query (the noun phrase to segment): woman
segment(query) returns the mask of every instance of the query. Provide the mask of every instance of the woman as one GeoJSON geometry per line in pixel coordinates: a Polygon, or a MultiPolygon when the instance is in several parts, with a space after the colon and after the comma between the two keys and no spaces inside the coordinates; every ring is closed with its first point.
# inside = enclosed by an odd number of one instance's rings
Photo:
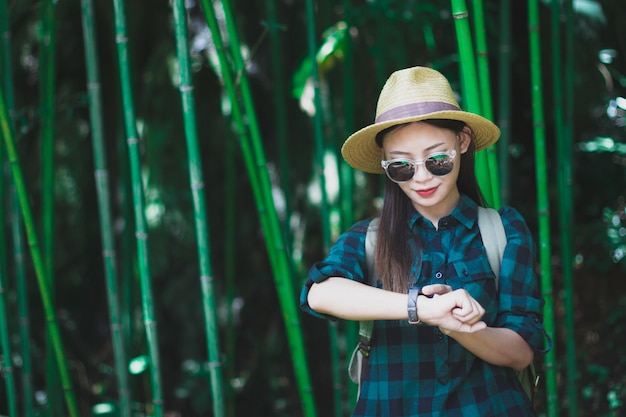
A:
{"type": "Polygon", "coordinates": [[[474,173],[474,152],[485,148],[497,141],[500,129],[481,116],[460,110],[448,81],[437,71],[422,66],[396,71],[388,79],[379,96],[375,123],[351,135],[342,148],[342,156],[352,167],[371,173],[387,173],[387,178],[375,249],[375,270],[379,279],[377,287],[368,286],[365,241],[369,220],[358,222],[338,238],[326,258],[312,267],[301,294],[301,308],[314,315],[332,319],[375,320],[371,351],[353,416],[534,416],[533,406],[516,378],[515,371],[523,369],[532,362],[535,354],[543,352],[542,302],[533,268],[534,252],[532,237],[523,219],[516,210],[507,206],[499,210],[507,237],[498,286],[488,261],[477,223],[477,207],[484,204],[474,173]]]}

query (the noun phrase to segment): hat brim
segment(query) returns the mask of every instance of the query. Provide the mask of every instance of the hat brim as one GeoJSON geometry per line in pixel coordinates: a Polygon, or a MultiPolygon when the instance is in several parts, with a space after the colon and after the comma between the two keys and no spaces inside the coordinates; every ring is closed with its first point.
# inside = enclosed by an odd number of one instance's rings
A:
{"type": "Polygon", "coordinates": [[[341,150],[343,158],[354,168],[370,173],[385,173],[380,163],[381,159],[381,149],[377,145],[375,140],[378,133],[385,129],[395,125],[431,119],[443,119],[463,121],[472,131],[476,151],[487,148],[498,140],[501,132],[496,125],[482,116],[460,110],[445,110],[422,115],[403,118],[372,124],[352,134],[344,143],[341,150]]]}

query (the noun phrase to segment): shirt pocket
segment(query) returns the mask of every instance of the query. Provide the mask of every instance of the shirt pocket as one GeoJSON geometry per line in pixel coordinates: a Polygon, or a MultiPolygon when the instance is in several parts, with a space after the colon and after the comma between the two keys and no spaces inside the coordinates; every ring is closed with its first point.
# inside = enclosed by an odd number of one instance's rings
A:
{"type": "Polygon", "coordinates": [[[479,257],[470,261],[464,260],[459,260],[451,262],[459,281],[459,287],[466,290],[488,311],[494,307],[497,309],[497,295],[495,275],[490,266],[486,257],[479,257]]]}

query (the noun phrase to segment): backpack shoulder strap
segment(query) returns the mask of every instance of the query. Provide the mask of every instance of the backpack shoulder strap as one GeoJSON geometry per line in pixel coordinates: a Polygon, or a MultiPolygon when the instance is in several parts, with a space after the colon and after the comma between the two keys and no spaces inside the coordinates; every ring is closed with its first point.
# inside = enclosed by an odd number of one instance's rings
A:
{"type": "Polygon", "coordinates": [[[500,267],[505,247],[507,243],[507,239],[502,220],[497,210],[490,208],[486,208],[478,206],[478,224],[482,240],[485,247],[489,263],[496,277],[496,288],[498,288],[500,267]]]}
{"type": "Polygon", "coordinates": [[[365,257],[367,269],[367,283],[373,286],[376,286],[377,280],[377,276],[375,270],[374,260],[374,256],[377,234],[378,228],[380,221],[380,217],[376,217],[369,223],[366,235],[365,248],[365,257]]]}
{"type": "MultiPolygon", "coordinates": [[[[368,226],[365,243],[365,258],[367,270],[367,277],[366,281],[369,285],[376,286],[377,280],[374,263],[374,256],[378,226],[380,221],[380,217],[375,217],[368,226]]],[[[369,344],[373,331],[373,321],[359,321],[359,332],[361,349],[369,351],[369,344]]]]}

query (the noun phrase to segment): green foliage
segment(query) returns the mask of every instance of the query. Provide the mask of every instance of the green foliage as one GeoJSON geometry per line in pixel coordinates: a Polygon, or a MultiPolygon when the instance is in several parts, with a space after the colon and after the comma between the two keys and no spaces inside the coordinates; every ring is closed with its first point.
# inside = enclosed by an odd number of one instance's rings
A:
{"type": "Polygon", "coordinates": [[[622,415],[626,398],[626,352],[623,348],[626,342],[626,297],[622,297],[615,305],[614,309],[610,312],[602,322],[596,323],[595,327],[588,332],[585,338],[586,344],[584,366],[581,366],[581,394],[585,407],[593,415],[611,417],[622,415]],[[607,351],[614,352],[614,355],[605,355],[607,351]]]}

